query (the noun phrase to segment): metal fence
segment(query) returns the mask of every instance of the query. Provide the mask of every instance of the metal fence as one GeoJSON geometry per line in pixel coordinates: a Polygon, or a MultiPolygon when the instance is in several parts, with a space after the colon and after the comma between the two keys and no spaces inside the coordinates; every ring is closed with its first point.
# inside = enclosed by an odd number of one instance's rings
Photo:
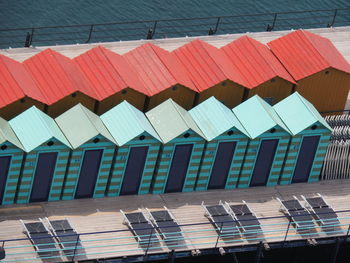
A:
{"type": "MultiPolygon", "coordinates": [[[[68,254],[63,248],[62,243],[56,242],[56,250],[48,250],[43,252],[52,252],[52,255],[39,257],[33,246],[28,238],[0,240],[6,252],[6,257],[2,262],[28,262],[37,260],[41,260],[54,262],[61,261],[82,261],[86,259],[107,258],[124,258],[132,255],[136,259],[144,261],[157,259],[162,254],[169,256],[169,253],[176,253],[182,251],[190,251],[192,255],[199,254],[201,250],[210,249],[220,250],[222,253],[228,248],[240,247],[240,251],[244,251],[245,246],[250,247],[254,245],[255,249],[259,249],[260,244],[279,244],[280,249],[291,243],[300,240],[316,240],[316,242],[326,240],[349,242],[350,222],[350,210],[343,210],[341,211],[336,211],[340,223],[335,225],[329,224],[321,225],[317,219],[313,220],[314,226],[300,226],[297,230],[288,216],[267,217],[259,218],[261,230],[250,230],[246,228],[244,234],[240,237],[220,234],[224,228],[225,222],[217,230],[208,220],[208,223],[197,223],[180,225],[182,232],[182,238],[169,238],[165,241],[160,238],[154,238],[154,233],[158,230],[152,228],[150,233],[145,240],[148,240],[142,244],[133,239],[128,229],[105,231],[101,232],[79,233],[77,240],[71,241],[75,245],[75,249],[68,254]],[[80,238],[81,242],[77,242],[80,238]]],[[[129,258],[128,262],[133,262],[132,258],[129,258]]],[[[305,215],[298,215],[302,218],[305,215]]]]}
{"type": "Polygon", "coordinates": [[[224,16],[170,19],[116,22],[97,24],[74,25],[60,26],[34,27],[0,29],[0,48],[17,47],[28,47],[32,45],[40,46],[47,45],[80,43],[101,42],[160,38],[194,36],[233,33],[238,33],[292,29],[299,28],[310,28],[340,26],[350,25],[350,8],[343,8],[341,9],[311,10],[288,12],[247,14],[231,16],[224,16]]]}

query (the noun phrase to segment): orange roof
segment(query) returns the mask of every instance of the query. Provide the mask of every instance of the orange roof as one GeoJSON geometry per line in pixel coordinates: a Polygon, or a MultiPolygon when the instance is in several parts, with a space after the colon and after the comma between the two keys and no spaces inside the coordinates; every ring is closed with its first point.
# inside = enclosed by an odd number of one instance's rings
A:
{"type": "Polygon", "coordinates": [[[304,30],[298,30],[270,42],[268,44],[272,51],[282,63],[296,81],[331,67],[350,74],[350,65],[335,47],[330,40],[304,30]]]}

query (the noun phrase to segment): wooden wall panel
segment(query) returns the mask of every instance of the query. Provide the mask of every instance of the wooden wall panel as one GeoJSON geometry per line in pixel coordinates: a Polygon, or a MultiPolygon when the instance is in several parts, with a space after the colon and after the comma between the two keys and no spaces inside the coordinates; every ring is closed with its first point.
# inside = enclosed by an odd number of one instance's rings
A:
{"type": "Polygon", "coordinates": [[[26,97],[6,106],[0,109],[0,117],[4,118],[5,120],[9,120],[13,118],[26,110],[31,107],[34,106],[41,110],[44,110],[45,106],[46,105],[42,103],[32,99],[28,97],[26,97]]]}

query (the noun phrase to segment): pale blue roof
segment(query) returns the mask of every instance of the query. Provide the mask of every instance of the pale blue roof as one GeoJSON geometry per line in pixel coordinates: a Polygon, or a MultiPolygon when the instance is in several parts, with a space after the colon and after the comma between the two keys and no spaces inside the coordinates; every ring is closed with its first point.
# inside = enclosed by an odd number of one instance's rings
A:
{"type": "Polygon", "coordinates": [[[309,102],[297,92],[296,92],[291,95],[278,103],[273,107],[277,113],[286,125],[293,135],[295,135],[314,124],[314,123],[319,122],[328,129],[332,132],[332,129],[311,103],[309,102]]]}
{"type": "Polygon", "coordinates": [[[267,103],[267,102],[257,95],[256,95],[232,109],[234,114],[243,126],[248,133],[251,138],[253,139],[259,136],[277,125],[285,130],[290,133],[290,132],[286,126],[274,110],[272,106],[267,103]]]}
{"type": "Polygon", "coordinates": [[[102,121],[118,145],[121,146],[125,144],[144,132],[146,132],[158,140],[161,141],[160,137],[149,122],[144,114],[139,110],[130,104],[126,101],[124,101],[102,115],[100,117],[102,121]]]}
{"type": "Polygon", "coordinates": [[[201,103],[189,111],[192,117],[207,139],[209,141],[219,136],[230,129],[236,128],[244,134],[249,136],[247,132],[232,111],[214,97],[210,97],[210,98],[201,103]]]}
{"type": "Polygon", "coordinates": [[[25,151],[29,152],[36,148],[45,142],[53,138],[57,139],[59,141],[67,146],[71,148],[71,146],[60,129],[52,118],[33,106],[9,121],[9,123],[19,140],[23,146],[25,151]]]}
{"type": "Polygon", "coordinates": [[[1,144],[7,141],[11,143],[21,149],[24,150],[24,148],[22,144],[20,142],[12,129],[7,121],[0,117],[0,144],[1,144]]]}

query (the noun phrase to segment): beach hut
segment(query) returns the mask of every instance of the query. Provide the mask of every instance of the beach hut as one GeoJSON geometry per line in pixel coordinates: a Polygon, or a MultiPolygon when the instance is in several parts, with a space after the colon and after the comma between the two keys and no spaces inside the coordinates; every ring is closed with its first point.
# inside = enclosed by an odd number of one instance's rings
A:
{"type": "Polygon", "coordinates": [[[161,152],[158,158],[158,168],[153,179],[153,193],[185,192],[194,190],[201,159],[205,142],[205,137],[194,121],[191,116],[187,111],[172,100],[169,99],[145,114],[158,134],[164,144],[161,152]]]}
{"type": "Polygon", "coordinates": [[[74,61],[78,66],[95,91],[98,100],[95,109],[96,114],[101,115],[118,104],[125,100],[140,110],[143,110],[148,91],[143,85],[136,72],[129,64],[124,57],[107,49],[102,46],[98,46],[74,58],[74,61]]]}
{"type": "Polygon", "coordinates": [[[195,98],[194,105],[200,103],[213,96],[226,105],[226,106],[231,108],[239,104],[243,98],[245,81],[239,71],[219,49],[201,40],[196,39],[172,51],[172,53],[180,62],[185,69],[191,80],[199,92],[195,98]]]}
{"type": "Polygon", "coordinates": [[[330,40],[320,36],[304,30],[298,30],[270,42],[268,44],[272,51],[292,76],[297,82],[296,90],[305,98],[315,106],[318,111],[322,112],[343,110],[345,106],[350,86],[350,65],[332,43],[330,40]]]}
{"type": "Polygon", "coordinates": [[[38,108],[43,110],[45,106],[44,104],[45,100],[41,92],[36,85],[22,64],[5,56],[0,54],[0,91],[1,89],[0,98],[0,116],[5,119],[9,120],[34,105],[38,108]]]}
{"type": "Polygon", "coordinates": [[[0,204],[11,204],[15,202],[15,196],[22,164],[23,159],[24,151],[23,147],[14,133],[7,121],[0,117],[0,204]]]}
{"type": "Polygon", "coordinates": [[[31,57],[23,62],[25,67],[44,96],[46,105],[45,112],[52,117],[56,117],[69,109],[75,105],[80,103],[91,110],[94,110],[96,99],[96,95],[94,91],[90,86],[89,83],[72,60],[51,49],[46,49],[31,57]]]}
{"type": "Polygon", "coordinates": [[[116,142],[118,146],[118,151],[114,163],[114,168],[111,174],[110,182],[107,191],[107,195],[111,196],[135,194],[145,194],[150,192],[150,187],[156,164],[157,157],[161,146],[161,140],[144,114],[129,103],[125,101],[101,115],[101,119],[116,142]]]}
{"type": "Polygon", "coordinates": [[[332,129],[318,112],[313,105],[304,98],[296,91],[294,94],[283,100],[274,106],[275,111],[283,121],[293,136],[288,147],[288,151],[283,171],[282,171],[280,179],[280,184],[285,184],[301,182],[310,182],[319,180],[320,175],[324,159],[330,140],[332,129]]]}
{"type": "Polygon", "coordinates": [[[208,142],[205,147],[200,169],[196,185],[196,190],[235,188],[238,180],[249,137],[248,134],[230,109],[224,105],[213,96],[198,105],[189,111],[193,119],[204,135],[208,142]]]}
{"type": "Polygon", "coordinates": [[[109,178],[116,149],[116,143],[98,116],[80,104],[77,105],[54,119],[71,145],[73,149],[70,154],[70,163],[64,181],[62,195],[62,200],[68,200],[76,198],[99,197],[104,197],[109,178]]]}
{"type": "Polygon", "coordinates": [[[17,203],[23,203],[41,201],[59,200],[67,165],[69,154],[71,147],[69,143],[53,119],[33,106],[8,122],[25,150],[26,154],[19,180],[19,184],[16,196],[17,203]]]}
{"type": "Polygon", "coordinates": [[[268,103],[257,95],[256,95],[231,110],[235,115],[249,135],[250,139],[247,149],[245,153],[244,162],[237,187],[259,186],[268,185],[268,186],[277,185],[278,181],[291,135],[286,126],[273,109],[268,103]]]}
{"type": "Polygon", "coordinates": [[[198,91],[189,78],[182,65],[167,51],[151,43],[147,43],[130,51],[123,55],[123,56],[137,73],[142,82],[142,85],[148,89],[148,98],[145,103],[144,112],[151,109],[170,98],[183,107],[187,109],[192,108],[195,96],[198,91]]]}
{"type": "Polygon", "coordinates": [[[272,105],[278,102],[288,96],[292,93],[295,82],[291,76],[283,66],[273,54],[268,47],[254,39],[247,36],[243,36],[233,41],[221,48],[221,51],[225,53],[231,63],[243,77],[245,90],[243,101],[257,94],[258,95],[272,105]]]}

